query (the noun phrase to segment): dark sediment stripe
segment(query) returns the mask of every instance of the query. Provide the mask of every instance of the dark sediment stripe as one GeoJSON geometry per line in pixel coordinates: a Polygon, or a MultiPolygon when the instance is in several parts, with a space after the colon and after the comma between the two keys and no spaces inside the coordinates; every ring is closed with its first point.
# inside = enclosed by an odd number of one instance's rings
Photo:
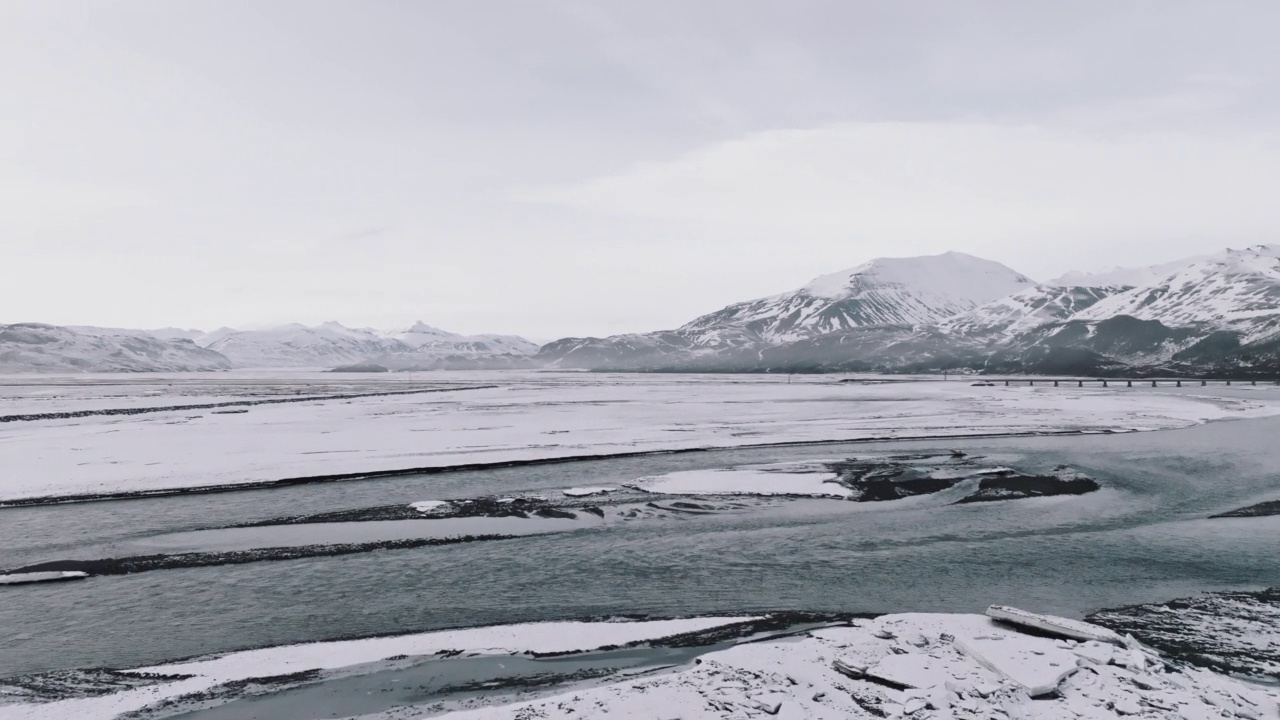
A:
{"type": "Polygon", "coordinates": [[[1260,517],[1265,516],[1280,515],[1280,500],[1275,500],[1261,503],[1219,514],[1210,516],[1211,519],[1245,517],[1260,517]]]}
{"type": "Polygon", "coordinates": [[[203,410],[232,407],[244,407],[258,405],[351,399],[459,391],[466,390],[491,389],[499,386],[493,385],[451,388],[436,388],[400,391],[387,391],[381,392],[257,399],[194,404],[129,408],[115,408],[61,412],[5,415],[0,415],[0,423],[7,422],[70,419],[97,416],[136,415],[163,412],[203,410]]]}
{"type": "MultiPolygon", "coordinates": [[[[190,494],[203,494],[271,489],[323,483],[498,469],[665,455],[791,447],[823,446],[891,442],[952,441],[980,439],[1083,435],[1077,430],[1002,433],[982,433],[958,435],[902,436],[804,441],[789,441],[728,446],[706,446],[690,448],[633,451],[461,464],[445,466],[432,466],[290,478],[275,480],[175,488],[164,488],[103,493],[52,495],[0,500],[0,509],[9,508],[89,502],[140,499],[190,494]]],[[[1108,430],[1094,434],[1109,434],[1108,430]]]]}
{"type": "Polygon", "coordinates": [[[268,548],[223,552],[203,552],[138,556],[89,560],[61,560],[44,562],[0,572],[10,574],[39,572],[80,571],[95,575],[123,575],[157,570],[202,567],[353,554],[392,549],[402,549],[483,541],[509,539],[517,536],[499,535],[467,535],[454,538],[421,538],[363,543],[268,548]]]}

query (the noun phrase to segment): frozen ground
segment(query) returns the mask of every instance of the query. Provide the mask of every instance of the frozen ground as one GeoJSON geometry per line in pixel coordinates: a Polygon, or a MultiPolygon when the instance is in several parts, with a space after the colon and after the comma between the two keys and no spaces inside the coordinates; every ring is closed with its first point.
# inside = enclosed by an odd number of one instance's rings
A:
{"type": "MultiPolygon", "coordinates": [[[[1022,433],[1129,431],[1181,427],[1209,421],[1280,414],[1280,393],[1270,388],[1175,388],[973,387],[966,381],[841,384],[831,377],[712,376],[491,373],[433,374],[436,385],[497,384],[496,388],[250,406],[232,414],[200,410],[0,423],[0,500],[66,495],[101,494],[275,481],[281,479],[599,455],[772,443],[1022,433]]],[[[127,387],[148,389],[147,403],[167,404],[170,396],[226,399],[291,393],[314,394],[312,384],[373,392],[405,389],[411,378],[392,376],[387,380],[332,381],[333,376],[218,373],[201,382],[184,375],[166,386],[164,376],[141,377],[127,387]]],[[[54,378],[39,386],[0,383],[4,414],[105,408],[119,399],[104,397],[109,379],[54,378]]]]}

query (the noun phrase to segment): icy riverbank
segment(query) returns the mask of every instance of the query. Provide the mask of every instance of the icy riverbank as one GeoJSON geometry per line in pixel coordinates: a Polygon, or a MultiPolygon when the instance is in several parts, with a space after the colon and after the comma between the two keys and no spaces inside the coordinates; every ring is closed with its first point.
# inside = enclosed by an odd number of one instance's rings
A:
{"type": "MultiPolygon", "coordinates": [[[[1280,394],[1267,388],[1125,389],[1029,387],[978,388],[962,382],[901,382],[882,384],[843,384],[819,377],[788,384],[766,376],[619,376],[574,374],[478,375],[455,378],[502,384],[498,388],[409,395],[390,395],[258,405],[235,415],[193,410],[4,423],[0,428],[0,501],[77,496],[82,500],[117,494],[247,485],[480,465],[508,464],[611,455],[790,443],[1077,432],[1124,432],[1184,427],[1214,420],[1268,416],[1280,413],[1280,394]]],[[[75,411],[75,403],[64,402],[59,409],[75,411]]]]}
{"type": "Polygon", "coordinates": [[[244,712],[260,712],[275,703],[324,703],[324,686],[378,688],[377,682],[395,683],[418,668],[447,675],[454,658],[506,657],[514,669],[551,654],[562,664],[559,675],[515,674],[489,685],[460,682],[391,707],[374,697],[359,715],[363,720],[428,717],[446,713],[452,720],[676,718],[900,718],[945,720],[1158,718],[1171,720],[1280,718],[1280,692],[1178,662],[1100,626],[1003,608],[991,608],[988,615],[900,614],[797,627],[777,635],[779,618],[714,617],[664,621],[539,623],[278,647],[122,671],[90,671],[31,676],[0,688],[17,702],[0,705],[3,720],[110,719],[120,715],[155,720],[234,704],[244,712]],[[676,664],[634,663],[639,650],[619,655],[620,646],[651,647],[657,657],[670,657],[676,664]],[[683,655],[660,649],[705,645],[709,651],[683,655]]]}

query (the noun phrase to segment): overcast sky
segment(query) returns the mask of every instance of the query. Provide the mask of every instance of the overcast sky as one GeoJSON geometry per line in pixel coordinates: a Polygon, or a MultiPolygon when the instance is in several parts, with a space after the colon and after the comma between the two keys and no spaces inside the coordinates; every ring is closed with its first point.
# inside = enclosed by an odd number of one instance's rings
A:
{"type": "Polygon", "coordinates": [[[785,0],[565,0],[56,2],[0,0],[0,321],[204,328],[329,320],[391,328],[417,319],[458,332],[516,332],[540,339],[668,328],[728,303],[796,288],[813,277],[878,257],[961,251],[997,260],[1042,281],[1071,269],[1098,270],[1280,240],[1280,4],[1273,2],[877,2],[785,0]]]}

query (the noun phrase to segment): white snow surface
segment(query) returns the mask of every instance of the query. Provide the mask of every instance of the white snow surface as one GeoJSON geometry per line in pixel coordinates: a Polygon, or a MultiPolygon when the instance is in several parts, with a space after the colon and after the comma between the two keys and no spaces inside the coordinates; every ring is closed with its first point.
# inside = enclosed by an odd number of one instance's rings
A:
{"type": "Polygon", "coordinates": [[[316,670],[344,668],[401,656],[425,656],[457,650],[470,655],[500,655],[584,651],[684,634],[747,621],[751,615],[629,622],[554,622],[493,626],[364,639],[300,644],[231,653],[188,661],[133,669],[128,672],[195,676],[188,679],[128,690],[101,697],[58,701],[42,704],[0,705],[0,720],[108,720],[168,699],[208,690],[230,682],[316,670]]]}
{"type": "Polygon", "coordinates": [[[839,475],[829,472],[788,472],[781,468],[745,468],[681,471],[658,476],[640,478],[625,485],[635,489],[657,494],[680,495],[797,495],[819,497],[849,498],[853,492],[835,481],[839,475]]]}
{"type": "Polygon", "coordinates": [[[992,300],[1030,285],[1033,281],[999,263],[954,251],[938,255],[902,258],[878,258],[850,269],[821,276],[811,281],[802,289],[812,296],[837,299],[856,296],[871,289],[883,287],[901,288],[934,299],[937,307],[967,305],[971,306],[992,300]]]}
{"type": "Polygon", "coordinates": [[[805,637],[744,644],[701,656],[701,663],[673,672],[572,690],[529,701],[476,707],[447,715],[452,720],[515,720],[519,718],[606,720],[673,718],[688,720],[777,717],[787,720],[817,720],[879,717],[948,720],[988,720],[1008,718],[1058,720],[1104,720],[1133,716],[1165,720],[1228,718],[1273,719],[1279,717],[1276,691],[1201,670],[1169,670],[1153,652],[1138,647],[1116,654],[1113,646],[1034,637],[998,626],[981,615],[901,614],[811,632],[805,637]],[[902,691],[836,671],[836,662],[857,675],[871,675],[909,686],[902,691]],[[1028,686],[1043,696],[1048,689],[1056,692],[1034,700],[1028,686]],[[1099,661],[1099,648],[1111,653],[1099,661]]]}
{"type": "MultiPolygon", "coordinates": [[[[253,406],[248,413],[222,414],[184,411],[0,423],[0,499],[232,484],[312,476],[619,453],[791,442],[918,438],[1058,431],[1090,432],[1184,427],[1213,420],[1280,414],[1280,394],[1269,387],[1222,388],[973,387],[967,382],[928,381],[841,385],[834,377],[800,378],[791,383],[769,376],[707,376],[481,372],[432,375],[452,382],[499,385],[490,389],[253,406]]],[[[49,390],[75,395],[76,385],[58,385],[49,390]]],[[[235,381],[235,374],[220,374],[208,382],[235,381]]]]}

